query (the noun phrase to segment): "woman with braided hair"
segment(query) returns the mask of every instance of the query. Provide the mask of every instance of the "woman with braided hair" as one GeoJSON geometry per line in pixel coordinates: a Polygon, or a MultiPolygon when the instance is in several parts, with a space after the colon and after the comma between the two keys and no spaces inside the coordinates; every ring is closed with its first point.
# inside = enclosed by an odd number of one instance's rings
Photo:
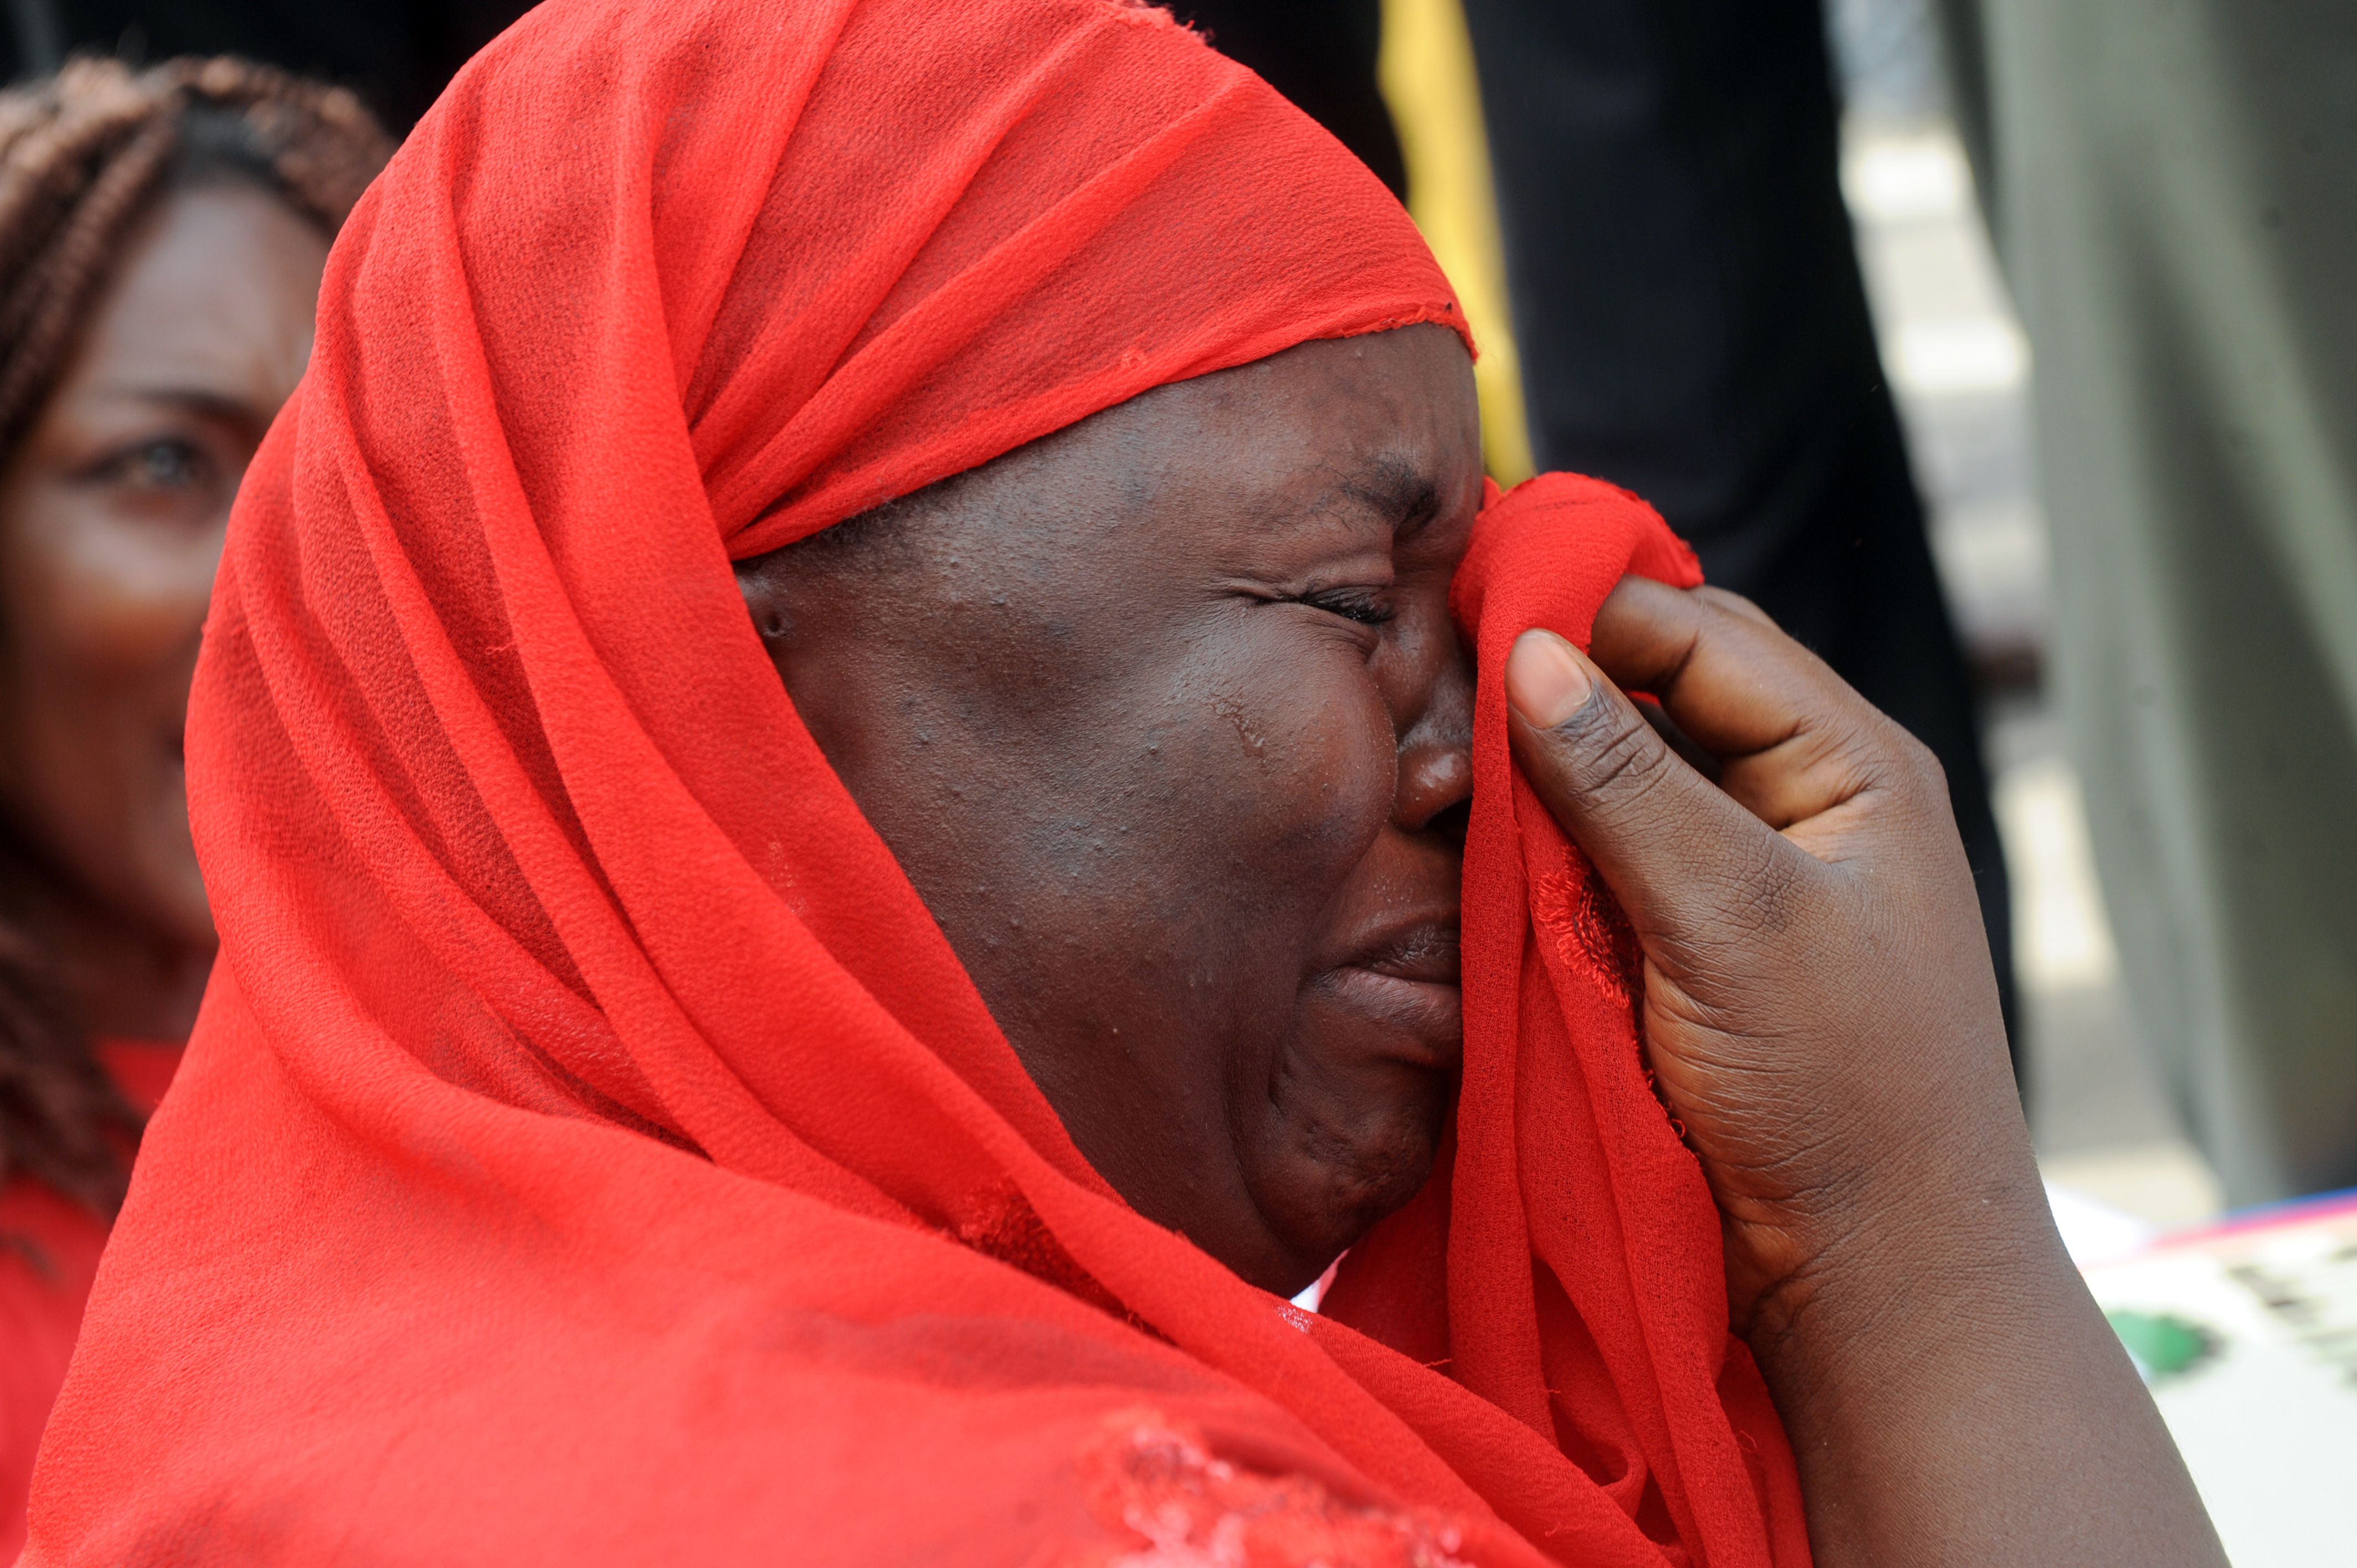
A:
{"type": "Polygon", "coordinates": [[[111,60],[76,60],[52,78],[0,93],[0,1561],[19,1547],[31,1461],[66,1362],[142,1121],[171,1074],[211,962],[214,937],[187,825],[180,746],[187,693],[231,497],[251,456],[306,364],[328,242],[388,150],[382,134],[351,94],[225,58],[133,70],[111,60]]]}

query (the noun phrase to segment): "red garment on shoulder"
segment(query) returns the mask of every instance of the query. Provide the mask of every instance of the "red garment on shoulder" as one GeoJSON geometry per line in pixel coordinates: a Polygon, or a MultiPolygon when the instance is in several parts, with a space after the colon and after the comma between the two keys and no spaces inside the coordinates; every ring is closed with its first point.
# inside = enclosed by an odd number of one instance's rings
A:
{"type": "Polygon", "coordinates": [[[1395,202],[1321,130],[1158,12],[1114,0],[554,0],[464,71],[351,218],[329,261],[311,371],[257,458],[233,519],[190,713],[191,811],[223,946],[182,1081],[155,1124],[36,1477],[30,1563],[406,1562],[1544,1563],[1787,1568],[1806,1559],[1790,1457],[1749,1360],[1726,1333],[1716,1219],[1696,1169],[1647,1093],[1617,970],[1564,944],[1606,926],[1568,854],[1510,790],[1493,684],[1507,618],[1535,614],[1576,635],[1627,565],[1690,582],[1693,564],[1648,510],[1563,479],[1491,510],[1465,584],[1483,649],[1481,822],[1468,875],[1468,1079],[1453,1174],[1353,1256],[1329,1317],[1302,1315],[1135,1214],[1082,1161],[909,886],[801,725],[752,629],[729,567],[1153,388],[1320,338],[1459,318],[1450,292],[1395,202]]]}
{"type": "MultiPolygon", "coordinates": [[[[102,1219],[30,1177],[18,1176],[0,1185],[0,1563],[13,1563],[25,1539],[25,1507],[40,1437],[66,1371],[109,1230],[102,1219]]],[[[152,1113],[168,1086],[182,1054],[181,1046],[102,1040],[94,1051],[131,1105],[143,1114],[152,1113]]]]}

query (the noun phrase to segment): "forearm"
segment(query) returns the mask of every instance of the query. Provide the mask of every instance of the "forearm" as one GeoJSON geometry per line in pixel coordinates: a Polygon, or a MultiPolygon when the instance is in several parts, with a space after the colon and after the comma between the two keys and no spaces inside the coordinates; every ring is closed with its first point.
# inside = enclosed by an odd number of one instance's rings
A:
{"type": "Polygon", "coordinates": [[[1819,1568],[1870,1563],[2223,1565],[2225,1558],[2172,1442],[2132,1365],[2061,1248],[2027,1156],[1953,1168],[1949,1176],[1862,1210],[1815,1265],[1760,1305],[1750,1337],[1795,1449],[1819,1568]]]}

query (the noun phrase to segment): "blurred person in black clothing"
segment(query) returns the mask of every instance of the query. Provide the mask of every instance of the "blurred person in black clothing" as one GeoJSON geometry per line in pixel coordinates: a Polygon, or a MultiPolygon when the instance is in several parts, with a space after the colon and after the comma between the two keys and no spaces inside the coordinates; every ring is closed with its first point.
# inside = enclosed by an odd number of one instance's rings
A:
{"type": "MultiPolygon", "coordinates": [[[[398,132],[412,125],[465,61],[530,7],[526,0],[379,0],[368,5],[322,5],[298,0],[5,0],[10,27],[0,43],[0,75],[11,79],[54,68],[73,50],[145,57],[232,52],[352,86],[398,132]]],[[[1375,80],[1382,16],[1376,0],[1172,0],[1172,11],[1201,30],[1218,48],[1251,67],[1333,133],[1397,193],[1405,193],[1400,146],[1375,80]]]]}
{"type": "Polygon", "coordinates": [[[1406,193],[1405,171],[1399,141],[1376,79],[1382,35],[1381,0],[1168,0],[1173,14],[1195,27],[1218,49],[1249,67],[1328,129],[1404,199],[1406,193]]]}
{"type": "MultiPolygon", "coordinates": [[[[1711,580],[1749,597],[1940,756],[1977,884],[2010,1031],[2016,1015],[2007,882],[1981,752],[1974,693],[1930,553],[1925,519],[1878,353],[1838,177],[1837,103],[1819,0],[1465,0],[1480,80],[1537,466],[1595,474],[1642,494],[1698,549],[1711,580]]],[[[1173,7],[1325,124],[1396,190],[1405,189],[1398,144],[1376,85],[1380,0],[1179,0],[1173,7]]]]}
{"type": "Polygon", "coordinates": [[[1838,104],[1819,0],[1464,0],[1480,81],[1536,463],[1599,476],[1643,495],[1695,545],[1712,581],[1753,599],[1874,703],[1927,743],[1944,765],[2011,1026],[2015,1013],[2007,883],[1979,741],[1974,693],[1930,553],[1925,518],[1883,376],[1838,178],[1838,104]]]}

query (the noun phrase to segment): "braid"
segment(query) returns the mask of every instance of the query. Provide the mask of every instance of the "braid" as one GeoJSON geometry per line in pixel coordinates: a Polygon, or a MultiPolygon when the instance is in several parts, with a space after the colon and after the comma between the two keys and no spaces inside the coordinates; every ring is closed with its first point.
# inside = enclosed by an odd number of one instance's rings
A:
{"type": "Polygon", "coordinates": [[[51,966],[35,943],[8,924],[0,923],[0,1183],[23,1173],[99,1214],[110,1215],[120,1206],[127,1177],[118,1149],[137,1139],[141,1120],[87,1047],[68,1000],[49,972],[51,966]]]}
{"type": "MultiPolygon", "coordinates": [[[[354,95],[239,59],[182,59],[135,71],[113,59],[76,59],[52,77],[0,91],[0,466],[9,459],[60,378],[132,231],[174,182],[224,175],[255,180],[332,234],[391,151],[387,138],[354,95]]],[[[126,1176],[117,1149],[138,1132],[139,1120],[97,1062],[39,941],[0,913],[0,1182],[22,1172],[103,1215],[119,1206],[126,1176]]],[[[0,884],[23,873],[31,850],[0,829],[0,884]]]]}
{"type": "Polygon", "coordinates": [[[12,449],[50,390],[128,231],[146,211],[175,162],[203,158],[250,173],[330,233],[339,225],[390,150],[382,133],[355,96],[264,66],[227,57],[174,61],[136,73],[113,59],[79,59],[46,81],[0,93],[0,454],[12,449]]]}

